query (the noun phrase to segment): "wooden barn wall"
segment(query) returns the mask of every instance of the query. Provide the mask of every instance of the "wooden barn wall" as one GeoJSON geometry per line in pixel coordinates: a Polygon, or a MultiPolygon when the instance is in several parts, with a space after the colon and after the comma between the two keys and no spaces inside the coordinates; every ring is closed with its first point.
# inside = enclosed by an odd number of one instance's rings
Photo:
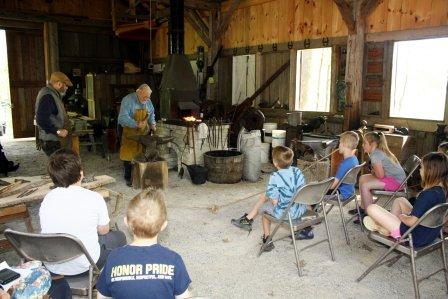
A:
{"type": "Polygon", "coordinates": [[[120,51],[120,41],[115,36],[112,31],[105,28],[93,28],[79,27],[67,25],[59,25],[58,31],[59,57],[60,70],[69,74],[75,68],[81,69],[82,76],[89,72],[96,73],[117,73],[122,71],[123,67],[123,62],[120,51]]]}
{"type": "MultiPolygon", "coordinates": [[[[165,23],[156,31],[152,48],[154,58],[163,58],[167,56],[168,52],[168,25],[165,23]]],[[[197,52],[197,46],[203,46],[208,50],[201,38],[191,26],[185,18],[185,33],[184,37],[185,43],[185,54],[193,54],[197,52]]]]}
{"type": "MultiPolygon", "coordinates": [[[[283,72],[265,89],[260,98],[260,103],[264,102],[271,106],[277,102],[278,102],[282,105],[289,105],[289,77],[290,79],[289,67],[283,72]]],[[[271,76],[283,65],[290,59],[290,55],[289,50],[285,52],[273,53],[266,53],[262,54],[263,71],[261,74],[261,82],[264,82],[271,76]]]]}
{"type": "MultiPolygon", "coordinates": [[[[228,29],[223,38],[223,45],[227,49],[265,44],[282,43],[307,39],[316,39],[326,37],[341,37],[347,35],[347,28],[333,0],[244,0],[234,14],[228,29]]],[[[367,33],[377,33],[391,31],[434,27],[448,25],[448,0],[380,0],[380,3],[367,20],[367,33]]],[[[160,58],[167,56],[167,27],[162,27],[156,34],[153,52],[154,56],[160,58]]],[[[196,34],[191,26],[186,21],[185,30],[186,53],[190,54],[195,52],[198,45],[203,45],[201,38],[196,34]]],[[[228,0],[223,6],[223,12],[227,9],[229,5],[228,0]]]]}
{"type": "Polygon", "coordinates": [[[94,74],[94,93],[96,109],[98,118],[104,118],[105,116],[109,116],[114,113],[118,113],[122,97],[134,90],[143,82],[147,82],[148,80],[147,76],[143,74],[94,74]]]}
{"type": "Polygon", "coordinates": [[[46,14],[70,16],[83,17],[92,19],[103,20],[111,19],[111,0],[61,0],[54,1],[40,0],[0,0],[0,8],[5,11],[13,11],[28,12],[46,14]]]}
{"type": "Polygon", "coordinates": [[[444,0],[383,0],[367,19],[367,32],[371,33],[393,31],[400,30],[415,29],[427,27],[434,27],[448,25],[448,1],[444,0]]]}
{"type": "Polygon", "coordinates": [[[263,44],[284,43],[290,41],[297,41],[309,38],[335,37],[347,35],[347,29],[337,8],[332,0],[322,0],[318,1],[306,0],[278,0],[274,1],[244,1],[238,10],[233,14],[231,23],[223,39],[223,43],[225,48],[252,46],[263,44]]]}

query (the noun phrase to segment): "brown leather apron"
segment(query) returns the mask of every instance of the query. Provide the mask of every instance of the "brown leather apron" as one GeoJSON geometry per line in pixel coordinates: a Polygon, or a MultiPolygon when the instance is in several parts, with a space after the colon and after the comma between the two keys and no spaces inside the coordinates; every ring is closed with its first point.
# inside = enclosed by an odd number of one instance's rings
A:
{"type": "MultiPolygon", "coordinates": [[[[142,145],[139,143],[128,138],[129,136],[142,135],[147,134],[148,130],[148,125],[146,122],[146,126],[142,129],[138,128],[124,127],[123,128],[120,151],[120,160],[125,161],[132,161],[136,155],[142,152],[142,145]]],[[[134,120],[137,122],[146,121],[148,117],[148,109],[136,109],[134,113],[134,120]]]]}

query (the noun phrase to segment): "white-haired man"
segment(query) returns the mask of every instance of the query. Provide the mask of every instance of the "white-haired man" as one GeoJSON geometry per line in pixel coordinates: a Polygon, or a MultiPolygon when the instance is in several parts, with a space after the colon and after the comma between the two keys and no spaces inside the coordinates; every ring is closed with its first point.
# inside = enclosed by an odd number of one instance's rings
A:
{"type": "Polygon", "coordinates": [[[149,129],[155,130],[156,126],[154,108],[150,98],[152,91],[150,87],[146,84],[142,84],[137,88],[136,92],[129,94],[122,99],[119,116],[118,117],[118,123],[123,127],[123,131],[121,139],[120,158],[124,164],[124,177],[128,186],[132,186],[131,179],[131,173],[132,167],[131,162],[137,154],[142,151],[142,146],[137,142],[129,139],[128,136],[148,134],[149,129]]]}

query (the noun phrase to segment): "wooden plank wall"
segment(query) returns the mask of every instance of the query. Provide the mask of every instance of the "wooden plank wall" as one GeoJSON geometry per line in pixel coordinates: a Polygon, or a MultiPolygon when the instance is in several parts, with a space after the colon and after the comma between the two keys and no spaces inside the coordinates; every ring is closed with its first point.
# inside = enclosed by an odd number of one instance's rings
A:
{"type": "Polygon", "coordinates": [[[7,11],[13,11],[28,12],[49,14],[71,16],[84,17],[92,19],[103,20],[111,19],[111,0],[59,0],[55,1],[39,0],[0,0],[0,9],[7,11]]]}
{"type": "Polygon", "coordinates": [[[97,114],[97,118],[108,116],[110,112],[115,110],[118,112],[120,103],[123,96],[127,94],[126,89],[134,90],[141,84],[148,81],[146,76],[142,74],[94,74],[94,87],[95,103],[97,114]]]}
{"type": "Polygon", "coordinates": [[[399,30],[414,29],[428,27],[434,27],[448,25],[448,1],[444,0],[383,0],[367,19],[367,33],[383,32],[399,30]]]}
{"type": "MultiPolygon", "coordinates": [[[[264,102],[271,106],[278,101],[282,105],[289,105],[289,79],[290,77],[289,68],[288,68],[272,82],[272,84],[261,94],[260,102],[264,102]]],[[[273,74],[283,65],[290,59],[289,50],[285,52],[281,52],[265,53],[262,56],[263,71],[262,74],[262,82],[264,82],[273,74]]]]}
{"type": "MultiPolygon", "coordinates": [[[[168,54],[168,25],[165,23],[159,28],[155,34],[154,42],[152,46],[153,56],[155,58],[165,58],[168,54]]],[[[185,37],[184,35],[185,43],[185,54],[193,54],[197,52],[197,46],[203,46],[207,52],[207,48],[201,38],[186,20],[184,20],[185,24],[185,37]]]]}
{"type": "Polygon", "coordinates": [[[229,48],[249,46],[253,46],[261,44],[283,43],[291,41],[297,41],[309,38],[335,37],[347,35],[347,29],[333,0],[277,0],[273,1],[244,1],[233,15],[232,20],[223,40],[224,47],[229,48]]]}
{"type": "Polygon", "coordinates": [[[60,25],[58,31],[59,40],[60,70],[69,74],[73,68],[77,68],[81,69],[83,75],[89,72],[98,73],[117,73],[122,71],[123,67],[123,62],[120,51],[120,41],[115,36],[112,31],[106,28],[88,28],[69,25],[60,25]]]}
{"type": "MultiPolygon", "coordinates": [[[[227,49],[265,44],[282,43],[307,39],[316,39],[326,37],[339,37],[347,35],[347,29],[333,0],[244,0],[232,17],[232,20],[226,33],[223,38],[223,45],[227,49]]],[[[380,0],[380,5],[372,12],[367,22],[367,33],[372,33],[448,25],[448,0],[380,0]]],[[[153,52],[154,57],[161,58],[167,56],[167,27],[162,27],[156,34],[153,52]]],[[[195,53],[197,46],[204,44],[194,30],[186,21],[185,30],[186,54],[195,53]]],[[[229,0],[223,4],[223,12],[229,7],[229,0]]]]}

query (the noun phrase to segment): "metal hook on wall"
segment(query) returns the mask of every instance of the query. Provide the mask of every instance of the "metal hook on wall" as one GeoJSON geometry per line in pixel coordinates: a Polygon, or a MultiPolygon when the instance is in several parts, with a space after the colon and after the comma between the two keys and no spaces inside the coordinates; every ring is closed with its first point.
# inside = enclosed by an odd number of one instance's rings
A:
{"type": "Polygon", "coordinates": [[[310,39],[305,39],[304,42],[304,48],[308,49],[309,47],[310,49],[311,43],[310,39]]]}

